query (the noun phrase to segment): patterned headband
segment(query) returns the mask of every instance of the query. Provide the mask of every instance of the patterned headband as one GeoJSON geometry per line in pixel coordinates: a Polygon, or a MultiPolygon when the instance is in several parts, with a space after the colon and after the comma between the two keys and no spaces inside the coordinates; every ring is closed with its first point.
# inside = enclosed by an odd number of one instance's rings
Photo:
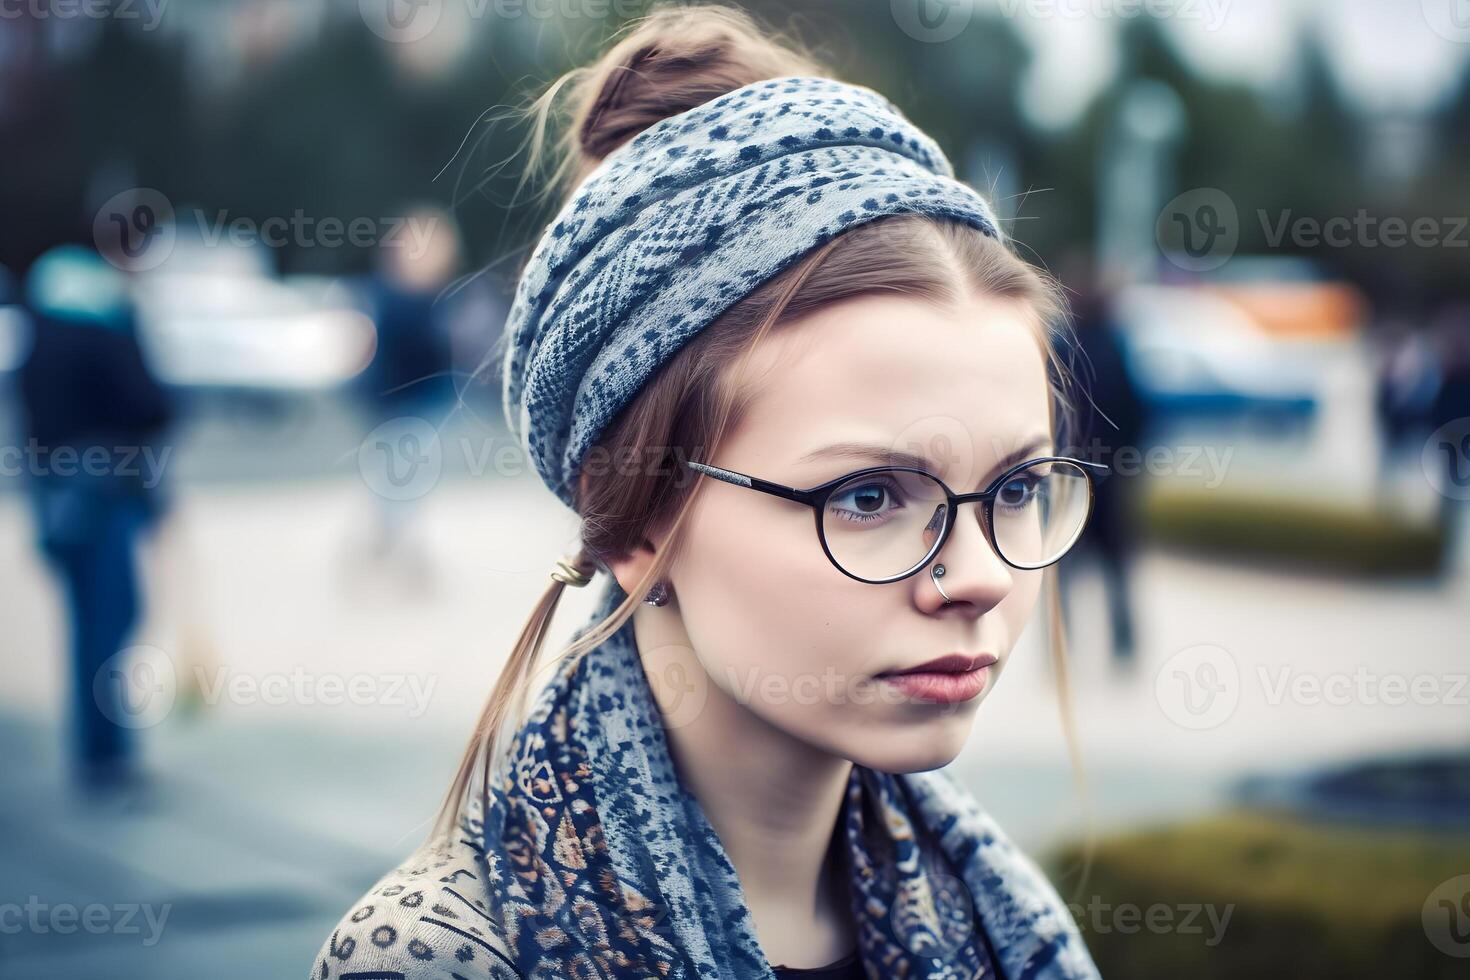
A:
{"type": "Polygon", "coordinates": [[[503,386],[505,419],[547,486],[571,508],[583,458],[618,412],[680,347],[737,302],[800,256],[854,226],[885,215],[909,212],[962,221],[1000,239],[1003,235],[987,201],[958,179],[939,146],[873,89],[820,77],[789,77],[758,81],[655,124],[607,156],[575,192],[540,239],[520,280],[507,322],[503,386]]]}

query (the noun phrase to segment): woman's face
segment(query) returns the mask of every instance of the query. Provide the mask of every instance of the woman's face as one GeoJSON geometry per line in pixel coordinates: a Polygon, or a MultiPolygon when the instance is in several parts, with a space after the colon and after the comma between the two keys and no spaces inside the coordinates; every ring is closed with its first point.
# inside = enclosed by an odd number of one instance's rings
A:
{"type": "MultiPolygon", "coordinates": [[[[676,608],[693,653],[708,678],[708,697],[731,703],[817,749],[887,773],[922,771],[945,765],[961,751],[980,703],[997,682],[1038,598],[1042,572],[1015,570],[995,555],[979,523],[979,504],[962,504],[938,562],[947,567],[942,583],[953,604],[946,604],[926,568],[899,583],[869,584],[847,576],[832,565],[819,544],[811,507],[701,476],[705,482],[687,527],[687,549],[668,575],[676,597],[676,608]],[[967,700],[939,703],[874,675],[910,668],[950,653],[995,655],[983,691],[967,700]]],[[[846,301],[782,326],[754,356],[742,378],[758,387],[745,415],[710,464],[805,489],[861,468],[892,463],[891,451],[918,454],[957,494],[984,489],[1005,469],[1013,452],[1025,459],[1052,453],[1046,366],[1028,307],[1006,300],[973,297],[946,309],[902,296],[867,296],[846,301]],[[838,442],[871,445],[871,457],[820,453],[838,442]]]]}

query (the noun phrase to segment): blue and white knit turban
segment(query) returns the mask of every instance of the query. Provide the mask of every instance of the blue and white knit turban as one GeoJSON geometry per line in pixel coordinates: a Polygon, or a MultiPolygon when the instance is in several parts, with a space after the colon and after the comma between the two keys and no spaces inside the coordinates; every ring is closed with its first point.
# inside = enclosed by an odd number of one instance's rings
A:
{"type": "Polygon", "coordinates": [[[958,180],[939,146],[873,89],[820,77],[786,77],[755,82],[655,124],[607,156],[583,182],[543,234],[518,285],[506,327],[503,393],[506,420],[545,483],[571,508],[583,458],[618,412],[683,344],[789,263],[849,228],[891,213],[917,213],[959,220],[1000,239],[1002,232],[986,199],[958,180]]]}

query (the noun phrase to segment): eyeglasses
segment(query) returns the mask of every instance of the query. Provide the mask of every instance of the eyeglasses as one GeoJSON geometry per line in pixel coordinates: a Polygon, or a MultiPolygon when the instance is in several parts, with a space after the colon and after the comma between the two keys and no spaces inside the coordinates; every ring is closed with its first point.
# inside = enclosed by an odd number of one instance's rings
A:
{"type": "Polygon", "coordinates": [[[1010,566],[1026,570],[1042,568],[1059,560],[1077,542],[1091,513],[1094,497],[1092,473],[1109,473],[1107,465],[1054,455],[1025,461],[1008,469],[983,491],[958,495],[936,476],[924,470],[905,466],[876,466],[853,472],[809,489],[797,489],[703,463],[685,460],[685,465],[715,479],[812,506],[821,545],[832,564],[849,577],[874,585],[904,580],[926,566],[943,547],[954,526],[959,504],[979,502],[982,530],[995,552],[1010,566]]]}

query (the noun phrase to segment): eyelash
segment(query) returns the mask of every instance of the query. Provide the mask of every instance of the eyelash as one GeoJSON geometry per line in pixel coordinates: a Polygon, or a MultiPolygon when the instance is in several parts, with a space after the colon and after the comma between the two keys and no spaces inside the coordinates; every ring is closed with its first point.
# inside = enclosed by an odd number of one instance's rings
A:
{"type": "Polygon", "coordinates": [[[1020,509],[1029,505],[1039,487],[1042,477],[1041,476],[1021,476],[1016,478],[1024,483],[1027,490],[1030,492],[1025,502],[1019,505],[1011,505],[1002,503],[998,495],[996,501],[996,506],[1008,509],[1020,509]]]}
{"type": "MultiPolygon", "coordinates": [[[[1019,504],[1006,504],[998,496],[995,502],[996,507],[1008,510],[1020,510],[1031,504],[1042,478],[1034,475],[1022,475],[1013,478],[1022,482],[1028,494],[1025,500],[1019,504]]],[[[882,514],[867,514],[838,506],[837,510],[846,519],[861,524],[867,524],[884,518],[882,514]]],[[[860,489],[865,489],[870,486],[881,486],[890,497],[898,498],[893,507],[901,507],[903,502],[890,480],[876,480],[870,484],[864,484],[846,493],[850,494],[860,489]]]]}
{"type": "MultiPolygon", "coordinates": [[[[846,496],[860,489],[864,489],[870,486],[880,486],[889,497],[899,498],[894,506],[902,506],[904,502],[896,491],[891,480],[878,479],[868,484],[863,484],[858,487],[846,492],[841,496],[846,496]]],[[[837,511],[847,519],[856,518],[855,523],[865,524],[884,519],[883,515],[877,514],[866,514],[837,506],[837,511]]],[[[834,494],[833,500],[839,499],[834,494]]]]}

